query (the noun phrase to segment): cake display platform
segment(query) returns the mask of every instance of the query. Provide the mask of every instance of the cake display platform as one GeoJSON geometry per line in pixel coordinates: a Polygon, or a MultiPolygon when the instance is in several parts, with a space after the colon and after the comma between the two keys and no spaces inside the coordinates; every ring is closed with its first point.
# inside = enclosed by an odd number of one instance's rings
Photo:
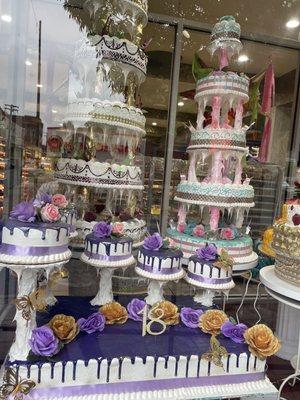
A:
{"type": "MultiPolygon", "coordinates": [[[[106,325],[104,331],[90,334],[81,331],[74,340],[66,345],[53,359],[45,359],[8,363],[7,367],[16,368],[18,375],[36,382],[36,387],[30,391],[30,399],[114,399],[185,399],[221,397],[229,398],[239,396],[276,393],[276,389],[265,376],[265,362],[250,354],[247,345],[235,343],[228,338],[219,337],[220,344],[226,348],[229,354],[223,359],[224,369],[203,358],[210,345],[210,336],[197,329],[188,328],[182,324],[167,327],[166,332],[159,336],[141,336],[142,322],[129,320],[123,325],[106,325]]],[[[37,313],[37,326],[45,325],[57,314],[71,315],[76,319],[87,317],[99,309],[90,305],[90,298],[60,297],[59,302],[46,313],[37,313]]],[[[127,304],[131,298],[122,298],[122,304],[127,304]]]]}
{"type": "Polygon", "coordinates": [[[262,283],[266,286],[268,292],[271,291],[275,293],[271,295],[276,298],[276,293],[281,293],[277,297],[283,298],[281,296],[287,297],[289,302],[294,302],[295,305],[299,304],[300,298],[300,292],[298,287],[294,285],[280,279],[275,273],[275,267],[273,265],[262,268],[260,271],[260,279],[262,283]]]}

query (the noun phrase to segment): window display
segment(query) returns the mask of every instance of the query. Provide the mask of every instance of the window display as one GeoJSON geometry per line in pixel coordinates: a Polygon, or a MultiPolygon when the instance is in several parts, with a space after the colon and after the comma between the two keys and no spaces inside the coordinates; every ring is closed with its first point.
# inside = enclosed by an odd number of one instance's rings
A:
{"type": "Polygon", "coordinates": [[[96,0],[0,0],[0,34],[4,46],[0,53],[0,135],[1,139],[0,348],[2,371],[0,375],[0,397],[4,399],[162,399],[277,398],[296,399],[300,374],[299,265],[298,251],[300,215],[297,185],[297,167],[299,163],[299,43],[295,39],[300,9],[295,2],[275,6],[256,18],[244,1],[237,5],[230,0],[200,5],[193,1],[96,0]],[[265,22],[270,12],[277,25],[265,22]]]}

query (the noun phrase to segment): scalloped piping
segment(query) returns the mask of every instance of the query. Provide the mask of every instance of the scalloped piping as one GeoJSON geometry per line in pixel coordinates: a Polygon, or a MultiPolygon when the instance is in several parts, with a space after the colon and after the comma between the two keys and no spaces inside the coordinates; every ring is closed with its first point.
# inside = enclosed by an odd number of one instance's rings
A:
{"type": "Polygon", "coordinates": [[[135,258],[131,255],[127,260],[117,261],[113,261],[109,262],[109,261],[98,260],[94,260],[88,257],[83,253],[82,253],[81,257],[80,257],[82,261],[86,263],[95,267],[102,268],[116,268],[127,267],[136,263],[136,262],[135,258]]]}

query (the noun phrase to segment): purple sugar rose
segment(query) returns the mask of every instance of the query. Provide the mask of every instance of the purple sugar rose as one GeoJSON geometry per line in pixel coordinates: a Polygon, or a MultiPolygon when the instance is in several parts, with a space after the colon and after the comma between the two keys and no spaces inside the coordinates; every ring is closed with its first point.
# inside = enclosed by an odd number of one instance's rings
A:
{"type": "Polygon", "coordinates": [[[189,307],[185,307],[181,309],[180,316],[182,323],[186,326],[190,328],[199,328],[199,319],[202,314],[203,314],[203,310],[199,309],[196,310],[189,307]]]}
{"type": "Polygon", "coordinates": [[[100,332],[104,330],[105,326],[105,317],[99,312],[97,312],[92,314],[87,318],[80,318],[77,322],[77,323],[80,328],[80,330],[85,332],[89,334],[99,331],[100,332]]]}
{"type": "Polygon", "coordinates": [[[136,299],[132,299],[131,302],[127,305],[127,309],[129,318],[135,321],[142,321],[143,317],[142,312],[141,312],[144,308],[146,304],[146,302],[142,300],[135,298],[136,299]]]}
{"type": "Polygon", "coordinates": [[[240,324],[235,324],[230,321],[227,321],[222,325],[221,330],[223,334],[223,335],[229,338],[233,341],[237,343],[244,343],[245,339],[244,338],[244,333],[248,328],[245,324],[239,323],[240,324]]]}
{"type": "Polygon", "coordinates": [[[102,222],[98,222],[95,226],[94,224],[93,231],[94,235],[100,238],[106,238],[110,236],[112,231],[112,226],[104,221],[100,221],[102,222]]]}
{"type": "Polygon", "coordinates": [[[199,259],[201,259],[205,261],[215,261],[217,258],[217,249],[215,245],[213,244],[206,244],[206,246],[201,248],[196,251],[196,253],[199,259]]]}
{"type": "Polygon", "coordinates": [[[46,204],[51,204],[52,200],[52,196],[50,194],[46,193],[42,193],[38,194],[33,202],[33,205],[36,207],[40,208],[46,204]]]}
{"type": "Polygon", "coordinates": [[[32,351],[35,355],[50,357],[56,354],[59,350],[59,340],[55,336],[52,330],[47,326],[43,326],[38,328],[33,329],[31,337],[29,340],[29,344],[32,351]]]}
{"type": "Polygon", "coordinates": [[[10,213],[10,217],[14,219],[16,219],[23,222],[34,222],[36,218],[36,211],[32,201],[28,202],[22,202],[14,206],[13,209],[10,213]]]}
{"type": "Polygon", "coordinates": [[[163,239],[160,235],[159,233],[154,233],[154,234],[145,238],[143,246],[145,249],[150,250],[158,251],[163,245],[163,239]]]}

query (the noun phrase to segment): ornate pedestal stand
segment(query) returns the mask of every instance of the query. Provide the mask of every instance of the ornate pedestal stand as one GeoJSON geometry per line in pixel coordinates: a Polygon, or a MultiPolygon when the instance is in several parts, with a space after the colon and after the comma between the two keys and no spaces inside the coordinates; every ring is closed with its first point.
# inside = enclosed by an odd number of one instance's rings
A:
{"type": "MultiPolygon", "coordinates": [[[[47,276],[47,280],[53,270],[62,268],[69,260],[64,260],[66,261],[50,264],[30,265],[10,264],[0,263],[0,267],[6,267],[17,274],[18,284],[16,302],[17,303],[15,319],[16,323],[16,327],[15,340],[10,349],[9,356],[11,361],[17,360],[22,361],[26,360],[30,349],[29,346],[28,341],[31,336],[31,332],[36,326],[36,312],[30,301],[30,296],[37,288],[37,277],[38,273],[44,270],[47,276]]],[[[53,295],[49,293],[45,300],[46,300],[47,305],[52,305],[56,300],[53,295]]]]}
{"type": "MultiPolygon", "coordinates": [[[[282,280],[277,277],[274,270],[274,266],[268,266],[261,269],[260,274],[260,280],[265,286],[267,292],[274,298],[280,302],[279,317],[280,319],[277,327],[279,335],[283,330],[278,328],[282,328],[283,323],[285,326],[284,333],[295,328],[294,322],[298,320],[299,322],[300,304],[300,293],[298,287],[282,280]],[[294,316],[294,321],[291,318],[285,320],[285,316],[282,313],[282,306],[290,309],[294,316]]],[[[295,373],[287,377],[282,383],[279,389],[278,400],[282,399],[281,395],[283,388],[289,380],[293,379],[291,386],[294,386],[297,379],[300,375],[300,330],[299,327],[297,332],[298,336],[298,346],[297,355],[291,360],[292,364],[295,369],[295,373]]],[[[288,314],[290,314],[289,310],[288,314]]],[[[282,340],[286,339],[286,337],[282,340]]]]}

